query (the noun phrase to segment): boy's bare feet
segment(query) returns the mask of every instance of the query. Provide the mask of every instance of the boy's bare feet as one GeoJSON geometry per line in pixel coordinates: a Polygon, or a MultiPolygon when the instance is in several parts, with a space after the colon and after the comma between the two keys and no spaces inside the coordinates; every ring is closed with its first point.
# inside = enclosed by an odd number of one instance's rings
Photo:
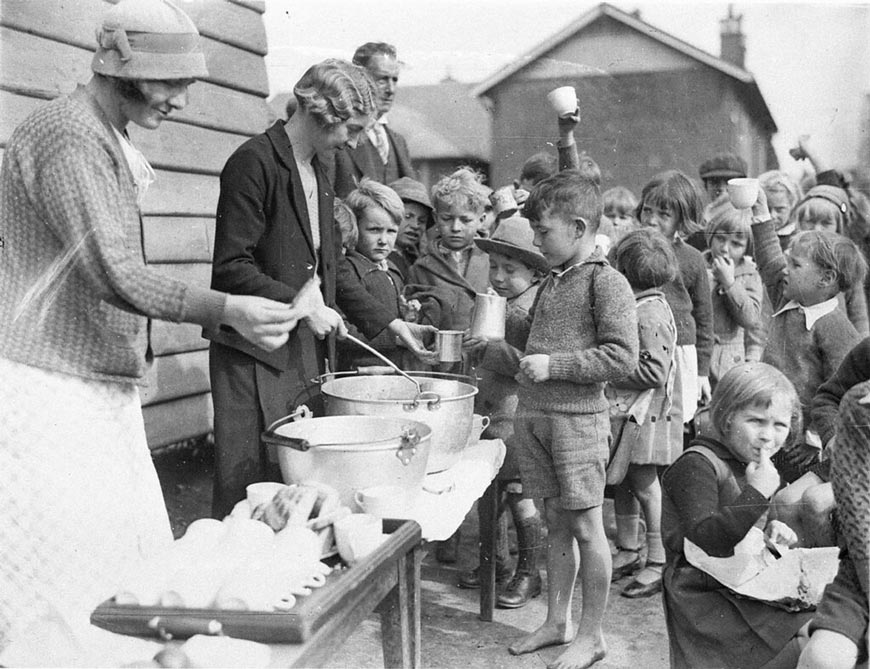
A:
{"type": "Polygon", "coordinates": [[[547,669],[586,669],[605,657],[607,650],[603,637],[583,638],[578,636],[558,659],[547,666],[547,669]]]}
{"type": "Polygon", "coordinates": [[[543,625],[533,632],[519,640],[508,648],[509,652],[513,655],[519,655],[531,652],[548,646],[565,644],[571,642],[572,638],[572,629],[570,625],[556,625],[545,622],[543,625]]]}

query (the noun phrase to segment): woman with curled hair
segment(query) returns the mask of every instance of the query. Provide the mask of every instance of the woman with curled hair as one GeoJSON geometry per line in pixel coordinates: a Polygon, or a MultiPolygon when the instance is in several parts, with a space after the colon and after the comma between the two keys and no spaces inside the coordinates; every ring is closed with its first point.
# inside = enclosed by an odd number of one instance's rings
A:
{"type": "Polygon", "coordinates": [[[371,115],[375,112],[376,102],[373,83],[365,68],[336,59],[328,59],[309,68],[294,87],[293,92],[298,104],[298,108],[305,108],[311,116],[323,126],[340,124],[355,114],[371,115]]]}
{"type": "Polygon", "coordinates": [[[309,68],[294,88],[299,108],[287,121],[278,121],[265,132],[246,141],[229,158],[222,172],[216,224],[212,287],[232,294],[243,292],[311,306],[303,327],[296,328],[285,345],[270,353],[250,346],[231,329],[209,329],[203,334],[210,339],[210,378],[214,404],[215,468],[212,514],[221,519],[244,497],[247,484],[265,480],[282,480],[277,463],[260,442],[260,435],[269,424],[291,412],[314,378],[326,372],[326,359],[330,369],[336,369],[332,335],[343,337],[347,331],[336,305],[369,340],[387,330],[417,355],[429,359],[417,336],[433,328],[402,322],[367,292],[341,252],[341,232],[334,218],[334,193],[320,162],[323,157],[355,146],[374,116],[374,95],[371,83],[363,68],[331,58],[309,68]]]}

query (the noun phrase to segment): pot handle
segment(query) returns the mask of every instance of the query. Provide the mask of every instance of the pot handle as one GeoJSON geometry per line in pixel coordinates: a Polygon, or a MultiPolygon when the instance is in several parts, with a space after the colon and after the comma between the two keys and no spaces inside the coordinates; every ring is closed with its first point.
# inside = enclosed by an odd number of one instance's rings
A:
{"type": "Polygon", "coordinates": [[[279,446],[287,446],[303,452],[309,450],[311,446],[308,441],[300,438],[289,437],[275,433],[276,429],[284,425],[299,419],[307,419],[312,417],[312,411],[305,405],[300,405],[296,410],[287,416],[278,419],[269,425],[261,435],[261,440],[267,444],[279,446]]]}
{"type": "Polygon", "coordinates": [[[402,432],[400,439],[400,444],[395,454],[402,464],[406,466],[410,464],[417,452],[417,445],[420,440],[420,436],[416,429],[412,428],[408,428],[402,432]]]}

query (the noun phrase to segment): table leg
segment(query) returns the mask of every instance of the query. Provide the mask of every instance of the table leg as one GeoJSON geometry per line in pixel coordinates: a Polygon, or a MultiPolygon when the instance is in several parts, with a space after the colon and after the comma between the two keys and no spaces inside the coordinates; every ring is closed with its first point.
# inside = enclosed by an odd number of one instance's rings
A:
{"type": "Polygon", "coordinates": [[[385,667],[390,668],[416,669],[421,666],[421,625],[420,602],[420,564],[422,560],[422,553],[419,547],[415,547],[412,551],[399,559],[397,566],[397,584],[384,599],[378,607],[381,621],[382,647],[385,667]]]}
{"type": "Polygon", "coordinates": [[[478,503],[480,549],[479,564],[479,573],[481,586],[480,595],[480,620],[488,622],[493,621],[496,595],[496,569],[495,560],[498,518],[499,483],[496,478],[489,485],[478,503]]]}

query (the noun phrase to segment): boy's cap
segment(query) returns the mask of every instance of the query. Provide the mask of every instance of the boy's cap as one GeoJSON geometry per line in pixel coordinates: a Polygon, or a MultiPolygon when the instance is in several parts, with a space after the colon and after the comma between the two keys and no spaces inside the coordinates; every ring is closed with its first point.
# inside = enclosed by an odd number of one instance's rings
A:
{"type": "Polygon", "coordinates": [[[209,76],[201,46],[199,33],[192,20],[179,8],[168,0],[122,0],[107,11],[97,31],[97,49],[91,64],[92,71],[99,74],[133,80],[163,80],[201,78],[209,76]]]}
{"type": "Polygon", "coordinates": [[[728,153],[723,153],[714,156],[701,164],[699,171],[700,179],[717,178],[739,178],[747,176],[747,166],[745,161],[740,157],[734,154],[728,153]]]}
{"type": "Polygon", "coordinates": [[[426,207],[431,211],[435,211],[434,210],[429,194],[425,186],[420,182],[408,177],[402,177],[388,185],[395,191],[403,201],[411,201],[426,207]]]}
{"type": "Polygon", "coordinates": [[[847,192],[843,189],[836,186],[828,185],[816,185],[809,190],[801,202],[802,203],[813,198],[818,198],[826,200],[834,204],[845,217],[848,213],[850,203],[847,192]]]}
{"type": "Polygon", "coordinates": [[[501,221],[493,234],[490,238],[477,238],[473,241],[482,250],[487,253],[492,252],[514,258],[535,269],[546,273],[549,269],[549,265],[546,259],[533,244],[534,236],[529,220],[519,216],[512,216],[501,221]]]}

